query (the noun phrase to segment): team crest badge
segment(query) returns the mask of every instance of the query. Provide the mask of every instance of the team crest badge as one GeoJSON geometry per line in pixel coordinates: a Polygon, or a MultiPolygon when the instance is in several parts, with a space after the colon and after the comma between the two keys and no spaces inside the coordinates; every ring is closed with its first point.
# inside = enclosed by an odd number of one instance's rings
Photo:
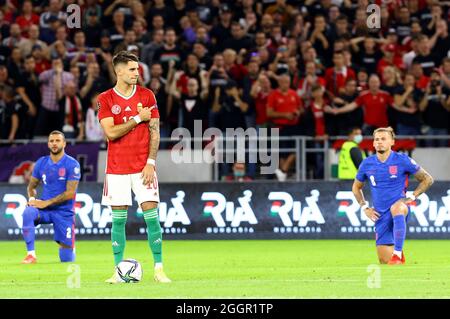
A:
{"type": "Polygon", "coordinates": [[[58,175],[61,177],[65,176],[66,171],[65,168],[60,168],[58,172],[58,175]]]}
{"type": "Polygon", "coordinates": [[[398,171],[398,169],[396,165],[392,166],[389,166],[389,173],[392,175],[396,175],[398,171]]]}
{"type": "Polygon", "coordinates": [[[117,105],[113,105],[111,108],[111,112],[116,115],[121,113],[121,108],[120,106],[116,104],[117,105]]]}

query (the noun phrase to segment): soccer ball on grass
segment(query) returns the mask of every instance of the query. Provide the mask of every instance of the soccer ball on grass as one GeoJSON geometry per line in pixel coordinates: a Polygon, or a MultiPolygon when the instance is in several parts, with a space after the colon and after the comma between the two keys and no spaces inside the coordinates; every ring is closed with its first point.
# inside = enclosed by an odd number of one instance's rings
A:
{"type": "Polygon", "coordinates": [[[118,281],[125,283],[134,283],[139,282],[142,278],[142,273],[143,275],[141,264],[137,261],[133,259],[126,259],[124,260],[123,260],[117,265],[116,270],[116,277],[118,281]]]}

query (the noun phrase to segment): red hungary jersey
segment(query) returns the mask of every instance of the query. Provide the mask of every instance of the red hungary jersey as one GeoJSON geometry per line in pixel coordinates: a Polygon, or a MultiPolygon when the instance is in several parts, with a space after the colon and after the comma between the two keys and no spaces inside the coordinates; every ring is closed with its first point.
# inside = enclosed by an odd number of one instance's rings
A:
{"type": "MultiPolygon", "coordinates": [[[[146,164],[149,152],[149,146],[150,134],[148,126],[148,122],[142,122],[123,136],[113,141],[108,141],[106,174],[132,174],[141,172],[146,164]]],[[[138,114],[138,103],[142,103],[143,107],[157,106],[152,111],[151,118],[159,118],[159,114],[154,93],[150,89],[135,85],[132,93],[129,97],[125,97],[119,93],[113,88],[101,93],[98,97],[98,104],[99,110],[98,115],[99,121],[105,118],[112,117],[114,120],[114,125],[122,124],[130,120],[138,114]]]]}

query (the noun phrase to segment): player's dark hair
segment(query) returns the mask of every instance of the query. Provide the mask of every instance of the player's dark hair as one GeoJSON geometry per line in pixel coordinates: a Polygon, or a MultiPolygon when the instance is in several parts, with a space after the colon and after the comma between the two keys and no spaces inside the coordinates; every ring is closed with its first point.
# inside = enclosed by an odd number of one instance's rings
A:
{"type": "Polygon", "coordinates": [[[138,57],[134,54],[124,50],[121,50],[123,51],[119,51],[116,55],[115,54],[112,60],[112,63],[114,67],[118,65],[119,64],[126,64],[131,61],[138,62],[140,62],[139,61],[138,57]]]}
{"type": "Polygon", "coordinates": [[[65,141],[65,137],[64,133],[58,130],[53,130],[49,135],[49,136],[52,135],[61,135],[65,141]]]}
{"type": "Polygon", "coordinates": [[[355,126],[351,127],[349,130],[348,128],[347,135],[351,135],[352,134],[357,130],[361,130],[361,127],[357,126],[355,126]]]}
{"type": "Polygon", "coordinates": [[[373,137],[375,137],[375,134],[381,132],[387,132],[391,134],[392,139],[395,139],[395,133],[392,127],[388,126],[390,127],[382,127],[375,129],[373,133],[373,137]]]}

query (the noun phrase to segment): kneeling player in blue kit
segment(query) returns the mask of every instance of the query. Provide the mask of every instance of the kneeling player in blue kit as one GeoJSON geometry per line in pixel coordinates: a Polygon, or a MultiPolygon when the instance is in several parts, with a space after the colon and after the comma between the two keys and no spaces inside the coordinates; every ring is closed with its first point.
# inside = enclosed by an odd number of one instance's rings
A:
{"type": "Polygon", "coordinates": [[[67,155],[64,151],[66,144],[65,137],[63,133],[59,131],[52,131],[48,138],[48,147],[50,151],[50,155],[39,158],[35,165],[27,190],[29,198],[28,206],[23,213],[23,223],[22,232],[27,248],[27,256],[21,263],[28,264],[36,263],[37,261],[34,244],[35,242],[35,227],[40,224],[53,224],[54,230],[54,240],[60,245],[59,252],[60,262],[71,262],[75,261],[75,219],[74,206],[77,187],[80,179],[80,165],[75,159],[67,155]],[[36,189],[41,181],[43,185],[43,191],[40,199],[36,199],[37,194],[36,189]]]}
{"type": "Polygon", "coordinates": [[[406,235],[406,224],[410,215],[410,203],[416,200],[418,196],[427,191],[433,182],[432,176],[422,168],[412,159],[405,154],[396,152],[391,149],[395,142],[395,135],[392,127],[376,129],[373,134],[374,138],[373,145],[377,153],[364,159],[360,166],[353,184],[352,190],[358,202],[366,215],[375,222],[377,252],[380,263],[385,264],[396,265],[405,263],[405,257],[403,253],[403,247],[406,235]],[[369,180],[372,195],[373,207],[369,207],[369,203],[365,201],[362,190],[365,180],[369,180]],[[420,183],[412,194],[406,197],[406,191],[409,175],[413,175],[420,183]]]}

